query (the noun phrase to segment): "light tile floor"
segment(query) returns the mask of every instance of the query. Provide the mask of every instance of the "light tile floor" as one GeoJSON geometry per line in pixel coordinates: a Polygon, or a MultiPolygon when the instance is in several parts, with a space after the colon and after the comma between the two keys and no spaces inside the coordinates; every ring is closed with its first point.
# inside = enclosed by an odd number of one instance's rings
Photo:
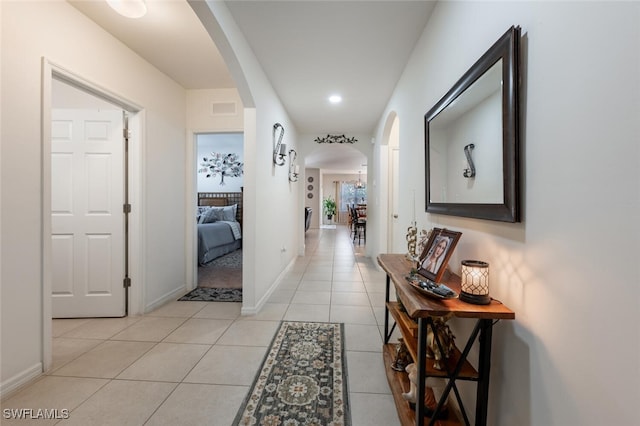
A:
{"type": "Polygon", "coordinates": [[[306,234],[307,256],[299,257],[262,310],[256,316],[240,316],[240,303],[175,301],[143,316],[114,319],[81,319],[53,320],[53,369],[34,383],[2,402],[2,425],[22,424],[49,425],[199,425],[230,426],[251,384],[280,321],[287,320],[344,322],[345,326],[350,406],[353,426],[394,426],[399,424],[394,403],[386,380],[381,353],[384,318],[385,275],[376,268],[373,260],[364,256],[364,245],[352,244],[347,227],[333,229],[309,230],[306,234]],[[65,420],[16,420],[4,418],[5,409],[15,408],[69,410],[69,418],[65,420]]]}

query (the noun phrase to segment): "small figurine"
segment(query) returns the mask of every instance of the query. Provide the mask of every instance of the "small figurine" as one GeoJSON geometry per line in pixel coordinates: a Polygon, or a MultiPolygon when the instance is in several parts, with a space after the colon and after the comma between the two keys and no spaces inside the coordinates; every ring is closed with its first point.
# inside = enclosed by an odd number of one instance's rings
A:
{"type": "Polygon", "coordinates": [[[454,341],[455,337],[451,331],[450,327],[445,323],[451,318],[451,314],[443,317],[434,317],[432,318],[440,346],[438,344],[435,338],[435,335],[431,327],[427,327],[427,350],[426,357],[434,359],[434,368],[439,370],[443,369],[440,361],[444,359],[448,359],[454,347],[454,341]],[[442,346],[442,352],[439,347],[442,346]]]}
{"type": "MultiPolygon", "coordinates": [[[[446,385],[445,379],[441,378],[430,377],[425,380],[425,396],[424,403],[426,410],[426,414],[431,417],[436,409],[438,402],[442,395],[442,391],[446,385]]],[[[406,367],[410,383],[410,390],[406,393],[402,393],[402,397],[408,402],[412,409],[415,409],[415,405],[417,400],[417,366],[413,363],[406,367]]],[[[448,409],[446,402],[445,402],[436,418],[441,419],[447,417],[448,409]]]]}
{"type": "Polygon", "coordinates": [[[415,221],[408,227],[406,236],[408,252],[406,255],[406,258],[411,261],[415,261],[417,258],[416,250],[417,234],[417,230],[416,223],[415,221]]]}
{"type": "MultiPolygon", "coordinates": [[[[424,402],[426,409],[426,414],[431,417],[436,409],[438,402],[442,395],[443,390],[446,385],[445,379],[441,378],[430,377],[425,380],[425,397],[424,402]]],[[[406,367],[406,371],[408,374],[410,385],[409,392],[402,393],[402,397],[408,402],[412,409],[415,409],[415,405],[417,400],[417,368],[416,364],[412,363],[406,367]]],[[[445,401],[445,403],[436,417],[436,418],[441,419],[447,417],[448,411],[448,407],[445,401]]]]}
{"type": "Polygon", "coordinates": [[[391,366],[392,369],[396,371],[405,371],[406,366],[410,363],[411,359],[408,351],[402,337],[400,337],[396,346],[396,356],[394,361],[391,366]]]}
{"type": "Polygon", "coordinates": [[[417,261],[423,252],[429,239],[431,232],[431,230],[428,231],[424,229],[422,229],[419,237],[415,253],[416,253],[416,259],[417,261]]]}

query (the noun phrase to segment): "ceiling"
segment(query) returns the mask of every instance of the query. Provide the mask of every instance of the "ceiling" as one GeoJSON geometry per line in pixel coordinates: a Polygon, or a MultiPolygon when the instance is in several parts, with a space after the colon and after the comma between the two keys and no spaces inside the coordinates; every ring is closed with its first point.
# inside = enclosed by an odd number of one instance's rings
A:
{"type": "MultiPolygon", "coordinates": [[[[229,9],[267,75],[299,133],[320,136],[328,134],[372,134],[412,51],[424,28],[435,3],[431,1],[401,0],[318,1],[306,0],[284,1],[242,1],[226,1],[229,9]],[[344,101],[337,105],[329,104],[328,97],[335,93],[340,93],[344,101]]],[[[146,0],[149,12],[141,19],[131,19],[119,16],[102,0],[83,1],[68,0],[72,5],[145,59],[187,89],[234,88],[235,84],[215,45],[186,0],[146,0]]],[[[306,159],[306,166],[343,170],[361,170],[364,157],[352,148],[340,150],[340,156],[327,156],[328,149],[320,149],[315,157],[306,159]]]]}

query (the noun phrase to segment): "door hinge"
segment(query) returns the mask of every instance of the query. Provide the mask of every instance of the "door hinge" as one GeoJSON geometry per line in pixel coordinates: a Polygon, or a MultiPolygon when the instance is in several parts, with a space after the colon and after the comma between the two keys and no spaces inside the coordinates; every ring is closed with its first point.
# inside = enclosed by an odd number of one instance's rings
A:
{"type": "Polygon", "coordinates": [[[123,207],[123,212],[126,214],[131,213],[131,204],[124,204],[123,207]]]}
{"type": "Polygon", "coordinates": [[[123,130],[123,136],[126,140],[127,139],[131,138],[131,131],[129,129],[125,128],[123,130]]]}
{"type": "Polygon", "coordinates": [[[124,288],[128,288],[131,287],[131,278],[127,277],[125,277],[123,281],[123,286],[124,288]]]}

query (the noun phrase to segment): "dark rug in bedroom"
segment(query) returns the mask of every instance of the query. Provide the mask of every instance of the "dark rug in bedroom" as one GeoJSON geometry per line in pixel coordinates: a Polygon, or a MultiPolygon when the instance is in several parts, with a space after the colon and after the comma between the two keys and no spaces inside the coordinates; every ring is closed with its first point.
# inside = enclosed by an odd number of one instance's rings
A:
{"type": "Polygon", "coordinates": [[[203,266],[199,266],[197,271],[198,275],[198,287],[203,288],[227,288],[242,289],[242,250],[240,249],[220,257],[203,266]]]}
{"type": "Polygon", "coordinates": [[[242,302],[242,289],[228,288],[197,288],[177,300],[182,301],[206,301],[229,302],[242,302]]]}

